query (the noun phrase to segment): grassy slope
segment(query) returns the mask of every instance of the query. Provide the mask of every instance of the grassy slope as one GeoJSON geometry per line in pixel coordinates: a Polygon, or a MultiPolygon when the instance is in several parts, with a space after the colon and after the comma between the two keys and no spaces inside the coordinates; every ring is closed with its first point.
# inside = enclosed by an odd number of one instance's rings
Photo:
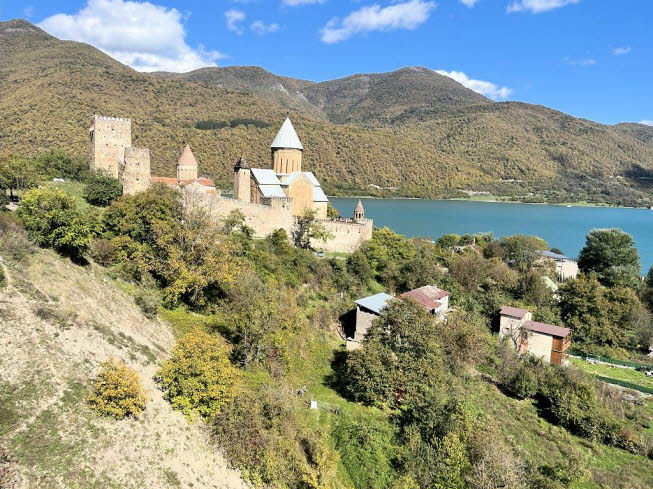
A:
{"type": "Polygon", "coordinates": [[[572,358],[571,360],[571,364],[584,371],[593,375],[616,379],[649,388],[653,389],[653,377],[647,377],[644,372],[637,371],[633,369],[625,368],[604,364],[591,364],[584,360],[572,358]]]}
{"type": "Polygon", "coordinates": [[[172,330],[164,323],[146,319],[134,304],[132,297],[121,291],[105,271],[92,266],[81,268],[47,251],[39,251],[25,264],[8,261],[9,285],[0,290],[0,397],[0,446],[9,459],[9,463],[0,462],[0,476],[5,468],[15,474],[19,482],[16,487],[45,488],[81,488],[202,487],[242,487],[238,473],[227,468],[225,462],[207,440],[206,434],[200,425],[189,425],[184,417],[172,410],[152,381],[157,365],[167,354],[173,342],[172,330]],[[144,385],[152,398],[140,420],[118,421],[97,418],[86,406],[84,399],[100,363],[110,357],[121,358],[142,375],[144,385]]]}
{"type": "MultiPolygon", "coordinates": [[[[412,196],[448,196],[457,189],[486,188],[504,178],[518,178],[526,182],[508,190],[523,194],[544,182],[555,189],[588,175],[617,195],[633,182],[644,183],[648,181],[627,179],[653,171],[653,148],[647,140],[630,131],[581,120],[545,108],[523,104],[487,103],[454,109],[398,106],[382,94],[402,93],[404,74],[386,81],[381,91],[357,106],[362,121],[379,110],[398,118],[392,125],[378,128],[331,124],[296,113],[291,114],[305,148],[306,169],[315,171],[330,192],[370,193],[369,184],[399,188],[397,194],[412,196]],[[609,178],[615,174],[627,177],[621,181],[609,178]]],[[[269,165],[269,144],[286,112],[281,106],[236,90],[175,80],[163,80],[135,72],[89,46],[23,32],[7,32],[0,23],[0,120],[0,144],[5,152],[32,154],[59,148],[80,155],[87,155],[89,117],[94,113],[133,118],[134,145],[150,147],[154,173],[171,175],[184,141],[192,144],[203,172],[217,180],[223,187],[230,187],[233,163],[243,154],[253,164],[269,165]],[[228,120],[235,118],[254,118],[272,124],[266,129],[243,126],[205,132],[194,128],[196,122],[207,119],[228,120]]],[[[568,195],[575,195],[574,188],[566,188],[568,195]]]]}

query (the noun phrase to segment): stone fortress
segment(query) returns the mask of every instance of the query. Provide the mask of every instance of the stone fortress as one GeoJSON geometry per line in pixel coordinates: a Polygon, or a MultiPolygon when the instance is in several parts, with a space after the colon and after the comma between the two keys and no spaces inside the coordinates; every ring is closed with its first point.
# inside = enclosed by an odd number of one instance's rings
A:
{"type": "Polygon", "coordinates": [[[217,221],[224,220],[233,210],[239,210],[245,216],[246,224],[253,229],[256,237],[263,237],[278,229],[283,229],[291,236],[298,217],[308,208],[313,209],[318,220],[333,237],[326,242],[311,243],[317,249],[335,252],[352,252],[372,236],[373,221],[364,217],[364,209],[360,200],[351,219],[327,219],[328,199],[315,175],[311,172],[302,171],[303,146],[289,118],[285,120],[270,147],[272,168],[251,168],[242,156],[234,166],[233,183],[233,198],[224,197],[211,179],[198,176],[198,163],[189,145],[184,147],[176,166],[176,177],[151,176],[149,149],[131,147],[131,120],[93,115],[90,129],[90,171],[102,171],[118,179],[123,187],[123,194],[134,194],[144,190],[154,183],[162,183],[184,192],[188,202],[205,207],[217,221]]]}

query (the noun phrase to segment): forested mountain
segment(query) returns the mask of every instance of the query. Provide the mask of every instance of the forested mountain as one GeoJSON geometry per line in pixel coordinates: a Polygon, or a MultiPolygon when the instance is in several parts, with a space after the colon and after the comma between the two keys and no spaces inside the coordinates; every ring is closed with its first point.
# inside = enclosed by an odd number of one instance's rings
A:
{"type": "Polygon", "coordinates": [[[640,205],[653,203],[647,186],[649,173],[653,170],[653,148],[648,127],[639,125],[607,126],[527,103],[494,103],[450,79],[424,68],[407,68],[386,74],[358,75],[319,84],[277,76],[256,67],[208,69],[180,75],[159,74],[159,78],[134,71],[87,44],[58,40],[23,20],[0,22],[0,152],[28,156],[57,148],[85,158],[88,150],[87,130],[92,113],[132,118],[134,144],[151,148],[153,171],[170,176],[184,143],[191,143],[204,173],[228,188],[234,161],[242,155],[255,164],[268,164],[269,144],[288,110],[305,146],[305,166],[319,175],[330,193],[436,197],[461,196],[470,191],[485,191],[529,201],[587,201],[640,205]]]}

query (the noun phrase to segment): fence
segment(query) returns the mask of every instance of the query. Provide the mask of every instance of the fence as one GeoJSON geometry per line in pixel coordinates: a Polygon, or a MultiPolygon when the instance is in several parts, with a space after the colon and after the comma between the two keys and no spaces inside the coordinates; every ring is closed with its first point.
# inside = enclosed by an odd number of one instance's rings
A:
{"type": "Polygon", "coordinates": [[[595,359],[602,362],[625,367],[634,368],[642,367],[649,368],[653,369],[653,364],[644,364],[640,363],[614,359],[594,354],[589,354],[576,350],[570,349],[568,354],[578,356],[584,359],[590,358],[595,359]]]}
{"type": "Polygon", "coordinates": [[[653,388],[651,388],[632,383],[612,378],[601,376],[596,376],[596,378],[606,383],[616,385],[638,391],[644,393],[648,394],[653,395],[653,388]]]}

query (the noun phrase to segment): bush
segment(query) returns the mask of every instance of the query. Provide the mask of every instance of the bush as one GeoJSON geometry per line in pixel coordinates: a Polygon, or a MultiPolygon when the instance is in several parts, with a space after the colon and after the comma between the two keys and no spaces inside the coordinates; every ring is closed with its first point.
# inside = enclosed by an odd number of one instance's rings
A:
{"type": "Polygon", "coordinates": [[[142,387],[139,375],[136,371],[128,367],[124,362],[112,359],[102,364],[100,372],[94,384],[93,392],[87,397],[87,401],[92,409],[102,415],[122,419],[128,417],[137,417],[144,409],[149,399],[142,387]]]}
{"type": "Polygon", "coordinates": [[[103,239],[94,239],[91,243],[89,253],[91,258],[97,263],[102,266],[108,267],[114,263],[117,253],[117,248],[111,240],[103,239]]]}
{"type": "Polygon", "coordinates": [[[39,188],[28,191],[24,196],[17,212],[23,222],[25,228],[33,240],[42,247],[52,248],[62,254],[74,258],[80,258],[88,248],[92,237],[92,224],[77,208],[74,198],[68,195],[62,190],[50,188],[39,188]]]}
{"type": "Polygon", "coordinates": [[[135,302],[139,307],[145,316],[151,319],[156,318],[161,302],[161,300],[157,292],[151,289],[147,289],[139,292],[135,298],[135,302]]]}
{"type": "Polygon", "coordinates": [[[23,260],[30,254],[34,252],[34,247],[21,224],[13,214],[0,214],[0,247],[3,257],[10,258],[17,260],[23,260]]]}
{"type": "Polygon", "coordinates": [[[106,207],[122,195],[122,186],[118,180],[108,175],[101,173],[96,173],[87,178],[86,185],[84,192],[84,197],[86,201],[92,205],[106,207]]]}
{"type": "Polygon", "coordinates": [[[198,331],[189,333],[178,340],[169,359],[164,362],[155,379],[165,392],[166,399],[170,401],[174,409],[180,410],[191,420],[198,417],[207,419],[216,415],[233,400],[240,372],[229,362],[231,350],[222,338],[198,331]]]}
{"type": "Polygon", "coordinates": [[[35,165],[41,174],[50,178],[61,178],[79,181],[83,180],[88,175],[88,163],[83,157],[72,157],[62,151],[52,151],[36,157],[35,165]]]}

